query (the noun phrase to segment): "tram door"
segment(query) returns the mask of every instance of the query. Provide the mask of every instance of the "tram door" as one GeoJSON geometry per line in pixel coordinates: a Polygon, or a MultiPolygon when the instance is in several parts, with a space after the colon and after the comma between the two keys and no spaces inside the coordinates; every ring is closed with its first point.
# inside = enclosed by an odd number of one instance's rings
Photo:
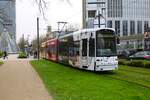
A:
{"type": "Polygon", "coordinates": [[[85,68],[84,69],[88,68],[88,39],[82,39],[81,44],[81,68],[85,68]]]}

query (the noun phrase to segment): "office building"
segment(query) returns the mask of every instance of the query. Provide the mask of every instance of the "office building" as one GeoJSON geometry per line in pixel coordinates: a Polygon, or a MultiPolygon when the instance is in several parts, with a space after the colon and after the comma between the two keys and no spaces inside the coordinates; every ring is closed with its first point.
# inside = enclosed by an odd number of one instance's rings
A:
{"type": "Polygon", "coordinates": [[[7,31],[8,31],[12,38],[16,39],[16,0],[0,0],[0,32],[3,32],[5,28],[7,31]]]}
{"type": "Polygon", "coordinates": [[[150,26],[150,0],[83,0],[83,27],[85,28],[89,28],[98,27],[96,26],[98,23],[94,21],[97,20],[98,11],[100,13],[101,17],[101,25],[105,25],[107,27],[113,28],[116,30],[116,34],[120,37],[120,49],[137,49],[144,48],[144,33],[150,26]]]}

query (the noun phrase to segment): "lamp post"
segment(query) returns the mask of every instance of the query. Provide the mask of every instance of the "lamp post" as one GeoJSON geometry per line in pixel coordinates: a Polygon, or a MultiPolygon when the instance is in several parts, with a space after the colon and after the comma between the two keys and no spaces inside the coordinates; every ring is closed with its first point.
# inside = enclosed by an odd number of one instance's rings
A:
{"type": "Polygon", "coordinates": [[[39,61],[39,17],[37,17],[37,57],[39,61]]]}
{"type": "Polygon", "coordinates": [[[102,12],[106,9],[104,8],[102,8],[97,11],[97,16],[95,18],[97,21],[97,23],[93,25],[95,25],[99,27],[100,29],[101,25],[105,25],[106,28],[106,18],[104,17],[102,12]],[[103,18],[105,22],[102,21],[104,23],[101,23],[101,17],[102,18],[103,18]]]}
{"type": "Polygon", "coordinates": [[[101,15],[99,10],[98,12],[98,25],[99,29],[101,25],[100,19],[101,21],[100,17],[101,19],[101,15]]]}

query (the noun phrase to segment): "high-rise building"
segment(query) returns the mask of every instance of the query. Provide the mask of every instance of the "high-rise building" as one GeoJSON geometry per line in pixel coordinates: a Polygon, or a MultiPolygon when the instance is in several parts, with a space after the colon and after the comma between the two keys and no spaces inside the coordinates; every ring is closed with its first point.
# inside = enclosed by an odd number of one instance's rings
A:
{"type": "Polygon", "coordinates": [[[19,49],[16,43],[16,0],[0,0],[0,51],[7,51],[9,53],[16,53],[20,50],[19,49]]]}
{"type": "MultiPolygon", "coordinates": [[[[3,20],[0,16],[0,34],[1,36],[1,32],[3,31],[3,20]]],[[[1,12],[0,15],[1,17],[1,12]]]]}
{"type": "Polygon", "coordinates": [[[115,29],[118,36],[120,36],[120,40],[121,48],[124,49],[124,48],[131,49],[144,48],[144,33],[150,26],[150,0],[83,0],[83,27],[89,28],[90,26],[91,28],[95,27],[95,20],[97,17],[97,12],[101,12],[100,13],[102,16],[102,18],[100,18],[105,20],[100,22],[105,22],[105,25],[108,27],[113,28],[115,29]]]}
{"type": "Polygon", "coordinates": [[[0,32],[3,32],[4,28],[5,29],[8,31],[12,38],[16,39],[16,0],[0,0],[0,32]]]}

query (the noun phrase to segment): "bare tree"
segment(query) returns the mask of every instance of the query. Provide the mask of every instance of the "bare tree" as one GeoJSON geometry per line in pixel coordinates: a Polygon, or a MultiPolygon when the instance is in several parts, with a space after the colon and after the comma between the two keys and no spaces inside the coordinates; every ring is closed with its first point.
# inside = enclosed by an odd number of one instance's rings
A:
{"type": "Polygon", "coordinates": [[[25,48],[25,45],[27,45],[27,41],[25,40],[24,35],[20,38],[18,45],[21,51],[24,52],[25,48]]]}
{"type": "Polygon", "coordinates": [[[71,24],[68,26],[67,27],[65,31],[67,31],[71,32],[76,31],[80,29],[78,24],[71,24]]]}
{"type": "MultiPolygon", "coordinates": [[[[48,3],[47,0],[34,0],[38,6],[39,10],[39,11],[43,16],[44,18],[45,16],[45,10],[48,8],[47,3],[48,3]]],[[[58,0],[61,1],[66,1],[70,6],[71,4],[70,0],[58,0]]],[[[48,0],[51,1],[53,0],[48,0]]]]}
{"type": "Polygon", "coordinates": [[[46,0],[34,0],[38,6],[40,14],[41,13],[44,17],[45,15],[45,9],[47,9],[47,4],[46,0]]]}

